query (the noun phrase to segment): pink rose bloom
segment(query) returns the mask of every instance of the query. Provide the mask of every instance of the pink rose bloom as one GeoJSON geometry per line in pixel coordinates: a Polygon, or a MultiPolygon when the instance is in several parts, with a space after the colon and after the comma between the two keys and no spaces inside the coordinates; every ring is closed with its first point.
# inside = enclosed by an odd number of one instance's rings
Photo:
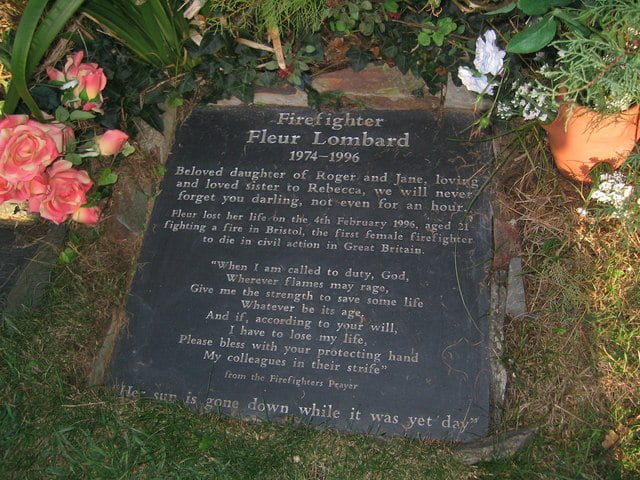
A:
{"type": "Polygon", "coordinates": [[[93,226],[97,223],[101,213],[99,207],[80,207],[72,216],[72,220],[81,223],[93,226]]]}
{"type": "Polygon", "coordinates": [[[64,160],[58,160],[45,172],[44,176],[31,184],[32,195],[29,200],[29,212],[39,212],[42,217],[59,225],[77,212],[86,202],[86,192],[92,187],[93,183],[86,172],[72,168],[72,164],[64,160]]]}
{"type": "Polygon", "coordinates": [[[120,152],[124,145],[128,139],[128,135],[120,130],[107,130],[100,136],[96,137],[96,143],[99,149],[101,155],[114,155],[120,152]]]}
{"type": "Polygon", "coordinates": [[[30,119],[25,115],[8,115],[0,121],[0,176],[6,181],[14,185],[23,182],[27,182],[39,174],[58,157],[62,154],[69,139],[73,138],[73,132],[70,128],[58,123],[44,124],[30,119]]]}
{"type": "Polygon", "coordinates": [[[101,93],[106,86],[107,81],[102,68],[99,68],[97,64],[93,63],[81,63],[85,52],[79,51],[68,57],[63,72],[51,67],[47,67],[47,74],[51,80],[67,83],[73,81],[77,81],[73,87],[71,98],[64,101],[65,106],[72,108],[81,108],[86,111],[92,110],[101,113],[101,108],[103,101],[101,93]]]}

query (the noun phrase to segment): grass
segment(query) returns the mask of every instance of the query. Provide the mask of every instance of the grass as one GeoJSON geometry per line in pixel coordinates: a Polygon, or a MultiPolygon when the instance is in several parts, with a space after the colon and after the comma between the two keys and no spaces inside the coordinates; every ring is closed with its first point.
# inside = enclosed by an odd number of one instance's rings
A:
{"type": "Polygon", "coordinates": [[[332,479],[635,479],[640,473],[640,236],[625,219],[582,217],[575,210],[584,204],[585,191],[559,176],[542,151],[530,147],[524,155],[521,142],[529,140],[523,132],[505,151],[513,157],[498,173],[496,193],[498,210],[521,231],[530,316],[507,319],[505,363],[510,373],[503,430],[535,425],[541,429],[531,446],[511,459],[484,463],[475,467],[462,465],[446,446],[404,439],[384,440],[320,430],[290,422],[282,425],[246,423],[213,415],[199,416],[176,405],[142,401],[138,403],[117,399],[102,388],[88,387],[85,380],[114,307],[122,306],[136,249],[106,230],[95,236],[81,229],[73,239],[80,256],[76,262],[56,269],[44,304],[4,323],[0,334],[0,478],[93,478],[332,479]]]}

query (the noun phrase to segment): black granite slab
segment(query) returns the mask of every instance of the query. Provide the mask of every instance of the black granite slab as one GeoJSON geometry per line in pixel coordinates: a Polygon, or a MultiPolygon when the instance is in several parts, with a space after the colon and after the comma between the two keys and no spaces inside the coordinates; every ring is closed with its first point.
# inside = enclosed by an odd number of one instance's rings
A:
{"type": "Polygon", "coordinates": [[[127,307],[129,322],[119,340],[109,369],[109,380],[121,395],[179,402],[199,410],[259,419],[289,417],[350,431],[469,442],[488,433],[489,412],[488,318],[489,290],[486,277],[491,253],[491,213],[484,185],[489,157],[486,146],[467,143],[465,129],[473,121],[469,115],[457,113],[355,111],[334,113],[284,108],[199,109],[181,126],[145,239],[127,307]]]}

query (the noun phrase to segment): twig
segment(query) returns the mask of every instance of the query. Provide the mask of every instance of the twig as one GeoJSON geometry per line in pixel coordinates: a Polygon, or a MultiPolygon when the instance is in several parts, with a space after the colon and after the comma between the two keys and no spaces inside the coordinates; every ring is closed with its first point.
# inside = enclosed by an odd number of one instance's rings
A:
{"type": "Polygon", "coordinates": [[[242,38],[236,38],[236,42],[242,45],[248,46],[248,47],[265,51],[271,52],[271,53],[275,52],[274,48],[254,41],[242,38]]]}
{"type": "Polygon", "coordinates": [[[62,407],[67,408],[73,408],[89,406],[103,405],[106,402],[90,402],[92,403],[76,404],[65,404],[61,405],[62,407]]]}
{"type": "Polygon", "coordinates": [[[285,60],[281,43],[279,32],[277,27],[269,27],[268,30],[268,35],[273,45],[279,67],[283,70],[287,69],[286,61],[285,60]]]}

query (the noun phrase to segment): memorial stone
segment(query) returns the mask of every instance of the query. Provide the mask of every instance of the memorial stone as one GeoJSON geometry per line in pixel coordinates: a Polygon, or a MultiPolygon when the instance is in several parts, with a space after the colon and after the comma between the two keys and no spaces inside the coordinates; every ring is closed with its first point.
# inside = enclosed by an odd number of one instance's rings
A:
{"type": "Polygon", "coordinates": [[[181,403],[198,410],[256,419],[298,418],[313,425],[324,425],[348,431],[470,442],[487,434],[489,418],[488,267],[491,255],[491,214],[484,186],[489,158],[486,146],[466,143],[464,130],[473,121],[468,114],[407,111],[394,112],[372,111],[324,112],[284,108],[209,108],[194,111],[180,129],[150,221],[127,305],[129,323],[123,329],[110,365],[109,379],[119,394],[131,398],[145,397],[181,403]]]}

